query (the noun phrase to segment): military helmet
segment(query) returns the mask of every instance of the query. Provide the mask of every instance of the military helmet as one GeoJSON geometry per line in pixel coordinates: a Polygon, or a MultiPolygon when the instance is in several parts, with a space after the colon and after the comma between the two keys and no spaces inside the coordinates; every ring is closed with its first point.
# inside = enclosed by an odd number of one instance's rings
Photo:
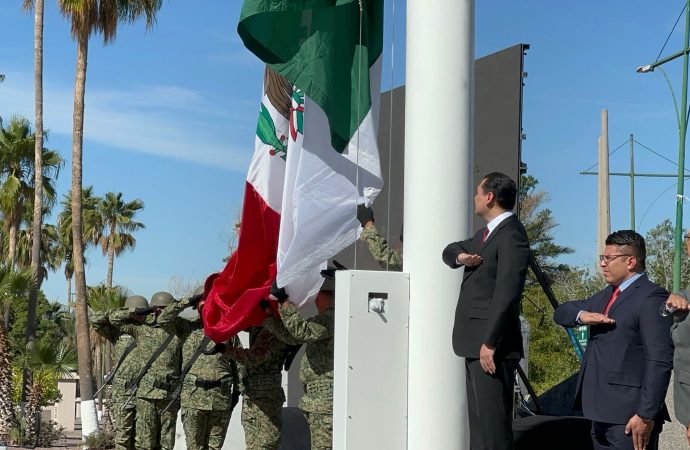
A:
{"type": "Polygon", "coordinates": [[[138,295],[134,295],[126,298],[124,305],[125,308],[149,308],[148,302],[144,296],[138,295]]]}
{"type": "Polygon", "coordinates": [[[163,292],[158,292],[153,295],[151,299],[150,306],[153,307],[164,307],[168,305],[173,302],[174,298],[170,293],[161,291],[163,292]]]}

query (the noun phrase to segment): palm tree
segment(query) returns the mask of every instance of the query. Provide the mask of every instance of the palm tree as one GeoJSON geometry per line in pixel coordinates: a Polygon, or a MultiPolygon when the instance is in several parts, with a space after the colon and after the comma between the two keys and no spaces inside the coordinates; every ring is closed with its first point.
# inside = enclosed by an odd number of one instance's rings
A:
{"type": "Polygon", "coordinates": [[[45,337],[38,341],[32,350],[27,349],[26,369],[30,370],[33,374],[29,395],[29,400],[26,407],[26,434],[29,441],[35,445],[38,437],[38,426],[41,409],[44,405],[44,392],[45,384],[53,380],[56,374],[59,378],[71,377],[71,373],[76,367],[76,357],[73,347],[64,343],[55,344],[45,337]]]}
{"type": "Polygon", "coordinates": [[[128,249],[133,249],[136,244],[136,239],[129,233],[145,228],[144,224],[134,220],[134,216],[145,206],[139,198],[127,203],[122,200],[122,193],[118,193],[108,192],[100,203],[99,207],[105,231],[100,240],[100,244],[104,255],[108,255],[108,265],[106,282],[106,286],[112,288],[112,281],[114,258],[118,256],[128,249]]]}
{"type": "MultiPolygon", "coordinates": [[[[34,150],[36,138],[27,119],[19,117],[13,117],[6,128],[0,123],[0,178],[2,182],[0,189],[0,210],[3,216],[3,227],[7,241],[6,260],[12,267],[16,267],[18,234],[27,207],[33,203],[35,180],[35,171],[34,150]]],[[[46,204],[50,205],[54,201],[55,195],[54,177],[56,178],[63,163],[62,159],[57,152],[46,149],[41,146],[41,166],[46,169],[42,172],[41,181],[42,189],[37,191],[46,197],[46,204]]],[[[4,322],[6,328],[9,324],[9,309],[5,309],[4,322]]],[[[33,325],[35,331],[35,304],[33,325]]]]}
{"type": "MultiPolygon", "coordinates": [[[[56,226],[51,224],[42,224],[39,242],[40,254],[39,265],[37,269],[33,268],[32,251],[34,242],[32,229],[20,229],[17,250],[17,265],[22,269],[30,268],[33,277],[32,290],[41,285],[43,280],[48,277],[48,271],[56,271],[60,266],[59,253],[59,238],[56,226]]],[[[31,305],[31,289],[29,295],[29,302],[27,306],[27,324],[25,332],[27,349],[29,353],[34,347],[37,322],[36,311],[38,300],[38,291],[36,291],[36,305],[31,305]]],[[[24,371],[23,376],[21,398],[22,403],[26,402],[26,397],[31,384],[29,371],[24,371]]],[[[44,212],[49,213],[46,207],[44,212]]]]}
{"type": "MultiPolygon", "coordinates": [[[[16,425],[16,421],[12,404],[12,388],[11,353],[7,336],[7,329],[0,323],[0,443],[7,443],[7,439],[10,431],[16,425]]],[[[31,274],[29,271],[17,272],[13,271],[9,265],[0,265],[0,304],[6,306],[17,299],[25,296],[28,292],[31,281],[31,274]]]]}
{"type": "MultiPolygon", "coordinates": [[[[16,248],[19,230],[23,220],[25,210],[29,205],[33,205],[35,192],[35,162],[34,157],[35,135],[27,119],[20,117],[13,117],[7,127],[0,125],[0,175],[2,182],[0,189],[0,210],[3,214],[3,224],[8,236],[6,259],[12,265],[16,265],[16,248]]],[[[41,203],[45,202],[48,207],[54,204],[56,192],[55,187],[55,181],[64,162],[57,152],[43,148],[41,154],[42,175],[40,183],[42,187],[42,199],[41,203]]]]}
{"type": "MultiPolygon", "coordinates": [[[[58,241],[57,258],[66,265],[64,271],[67,284],[67,302],[72,301],[72,280],[74,273],[74,259],[72,255],[73,250],[72,225],[71,191],[63,197],[61,204],[62,209],[58,216],[57,228],[58,234],[58,241]]],[[[84,253],[90,245],[95,245],[99,242],[102,232],[103,225],[100,214],[98,210],[98,206],[101,202],[101,198],[94,195],[92,186],[88,186],[82,189],[82,244],[84,253]]],[[[86,258],[82,256],[86,264],[86,258]]]]}
{"type": "Polygon", "coordinates": [[[93,400],[93,383],[86,299],[86,282],[83,255],[82,206],[81,202],[84,106],[89,36],[97,32],[101,33],[106,44],[115,39],[119,22],[134,22],[142,16],[146,17],[147,29],[151,28],[155,21],[155,16],[162,4],[162,0],[58,0],[59,9],[71,22],[71,34],[77,42],[77,58],[74,96],[71,194],[73,218],[72,223],[74,272],[76,295],[77,336],[83,425],[81,434],[85,437],[97,430],[95,404],[93,400]]]}
{"type": "MultiPolygon", "coordinates": [[[[27,11],[34,5],[34,57],[35,113],[34,177],[34,189],[32,231],[33,236],[40,236],[42,230],[43,208],[43,142],[44,138],[43,121],[43,34],[44,0],[24,0],[23,7],[27,11]]],[[[43,278],[40,273],[41,239],[35,239],[32,245],[31,256],[31,266],[33,277],[33,282],[29,294],[27,324],[26,332],[27,348],[31,352],[35,347],[37,319],[36,312],[38,301],[38,293],[43,278]]],[[[26,371],[22,388],[22,400],[25,400],[28,377],[26,371]]]]}

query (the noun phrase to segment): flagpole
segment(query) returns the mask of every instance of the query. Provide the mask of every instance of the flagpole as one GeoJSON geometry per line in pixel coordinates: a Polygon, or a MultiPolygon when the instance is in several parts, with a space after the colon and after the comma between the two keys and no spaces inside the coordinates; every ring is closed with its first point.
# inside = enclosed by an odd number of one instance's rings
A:
{"type": "Polygon", "coordinates": [[[448,243],[468,238],[471,234],[473,183],[472,175],[474,58],[474,0],[440,0],[430,8],[428,0],[407,0],[405,171],[404,202],[405,244],[404,271],[410,274],[409,354],[408,387],[408,450],[444,450],[469,448],[469,428],[467,423],[464,361],[453,352],[451,340],[455,309],[461,281],[461,271],[448,269],[441,261],[441,251],[448,243]]]}

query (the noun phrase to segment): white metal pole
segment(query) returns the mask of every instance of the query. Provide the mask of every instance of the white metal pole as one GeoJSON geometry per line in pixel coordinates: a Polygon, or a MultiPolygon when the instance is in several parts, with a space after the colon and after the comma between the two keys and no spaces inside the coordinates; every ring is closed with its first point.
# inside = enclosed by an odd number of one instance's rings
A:
{"type": "Polygon", "coordinates": [[[454,314],[461,282],[461,270],[451,270],[441,262],[441,252],[447,243],[468,238],[471,234],[473,183],[472,176],[474,57],[474,0],[439,0],[432,5],[426,0],[407,0],[405,167],[404,207],[405,241],[404,271],[410,274],[409,370],[408,389],[408,450],[468,449],[469,445],[463,360],[454,354],[451,341],[454,314]]]}

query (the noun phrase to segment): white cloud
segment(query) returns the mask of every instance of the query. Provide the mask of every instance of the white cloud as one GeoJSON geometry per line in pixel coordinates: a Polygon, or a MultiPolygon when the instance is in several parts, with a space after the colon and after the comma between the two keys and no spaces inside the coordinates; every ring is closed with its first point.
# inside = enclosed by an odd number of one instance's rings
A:
{"type": "MultiPolygon", "coordinates": [[[[209,103],[200,92],[185,87],[164,85],[152,86],[134,86],[127,90],[90,87],[87,83],[84,135],[85,143],[101,143],[123,149],[198,163],[240,172],[246,171],[253,148],[233,148],[225,137],[231,135],[239,114],[246,114],[246,110],[239,113],[235,111],[220,111],[209,103]]],[[[73,86],[60,85],[46,81],[44,85],[44,123],[51,133],[71,136],[72,124],[73,86]]],[[[13,72],[7,74],[7,79],[0,88],[0,108],[4,114],[13,113],[33,118],[33,74],[13,72]]],[[[247,143],[253,142],[252,136],[247,136],[247,143]]],[[[240,125],[237,130],[244,128],[246,134],[246,125],[240,125]]]]}

